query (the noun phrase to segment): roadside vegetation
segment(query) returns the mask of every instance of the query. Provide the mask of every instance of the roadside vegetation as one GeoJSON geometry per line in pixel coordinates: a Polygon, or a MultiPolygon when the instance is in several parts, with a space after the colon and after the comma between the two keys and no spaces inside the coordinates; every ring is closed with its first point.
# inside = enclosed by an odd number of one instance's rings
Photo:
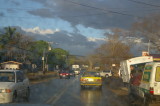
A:
{"type": "Polygon", "coordinates": [[[46,71],[49,70],[53,71],[57,65],[60,68],[66,68],[67,66],[68,65],[73,63],[75,59],[75,56],[70,56],[69,52],[61,48],[53,48],[49,42],[41,40],[36,40],[32,37],[28,35],[24,35],[16,31],[16,28],[12,27],[6,27],[3,32],[0,33],[0,62],[13,61],[15,61],[23,63],[22,68],[27,70],[27,72],[35,72],[42,71],[44,66],[44,70],[46,71]],[[48,67],[48,68],[46,67],[47,65],[48,67]],[[69,58],[71,59],[68,59],[69,58]]]}

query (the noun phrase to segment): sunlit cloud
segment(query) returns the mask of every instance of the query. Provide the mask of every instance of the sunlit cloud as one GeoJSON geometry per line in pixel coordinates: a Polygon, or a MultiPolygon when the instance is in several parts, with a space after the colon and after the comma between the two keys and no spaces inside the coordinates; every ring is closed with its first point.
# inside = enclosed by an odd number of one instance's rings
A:
{"type": "Polygon", "coordinates": [[[88,41],[96,42],[99,41],[105,41],[105,39],[104,38],[100,38],[88,37],[88,39],[87,37],[88,41]]]}
{"type": "Polygon", "coordinates": [[[45,29],[45,30],[38,28],[40,27],[36,27],[34,28],[28,28],[28,29],[26,28],[22,28],[24,31],[33,33],[38,34],[44,35],[49,34],[53,34],[57,32],[61,32],[60,31],[59,29],[51,30],[53,29],[45,29]]]}

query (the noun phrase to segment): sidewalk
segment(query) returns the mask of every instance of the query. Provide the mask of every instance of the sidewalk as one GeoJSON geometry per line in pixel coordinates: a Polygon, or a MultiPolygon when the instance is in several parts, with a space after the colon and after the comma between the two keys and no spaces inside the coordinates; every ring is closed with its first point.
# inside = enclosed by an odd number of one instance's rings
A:
{"type": "Polygon", "coordinates": [[[35,84],[48,81],[49,80],[56,78],[58,78],[58,73],[56,72],[46,72],[45,74],[41,73],[28,73],[27,76],[29,79],[31,84],[35,84]]]}

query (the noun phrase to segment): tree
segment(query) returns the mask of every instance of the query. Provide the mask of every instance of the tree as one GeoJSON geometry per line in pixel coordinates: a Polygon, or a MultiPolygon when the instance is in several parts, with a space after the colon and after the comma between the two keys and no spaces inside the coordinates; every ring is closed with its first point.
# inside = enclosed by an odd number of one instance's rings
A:
{"type": "Polygon", "coordinates": [[[16,28],[10,27],[6,27],[5,29],[4,27],[5,33],[3,34],[1,34],[0,39],[1,40],[0,45],[1,55],[3,55],[2,58],[3,61],[12,60],[18,61],[21,62],[25,62],[30,54],[28,54],[30,53],[26,50],[29,49],[32,42],[32,38],[28,36],[23,35],[17,32],[16,33],[16,28]]]}
{"type": "Polygon", "coordinates": [[[133,56],[132,55],[130,52],[130,46],[127,45],[123,40],[123,32],[120,30],[117,29],[115,30],[112,31],[114,32],[107,34],[106,39],[106,43],[102,44],[99,48],[97,48],[95,52],[97,53],[94,56],[95,60],[93,61],[97,61],[94,63],[99,63],[101,68],[104,69],[109,68],[107,69],[111,69],[112,68],[112,64],[117,64],[115,65],[119,66],[120,61],[127,59],[133,56]]]}
{"type": "Polygon", "coordinates": [[[61,68],[66,68],[68,65],[68,60],[69,52],[60,48],[56,48],[52,50],[51,51],[52,55],[49,55],[49,58],[52,59],[51,58],[55,60],[50,60],[51,61],[49,62],[55,65],[57,65],[61,68]]]}
{"type": "Polygon", "coordinates": [[[145,41],[149,42],[147,41],[151,40],[150,41],[153,45],[155,50],[160,51],[160,44],[159,40],[160,32],[159,27],[160,29],[160,14],[154,14],[156,15],[151,15],[147,17],[146,17],[143,19],[139,21],[134,23],[132,27],[132,28],[131,32],[132,31],[134,36],[143,37],[145,41]]]}

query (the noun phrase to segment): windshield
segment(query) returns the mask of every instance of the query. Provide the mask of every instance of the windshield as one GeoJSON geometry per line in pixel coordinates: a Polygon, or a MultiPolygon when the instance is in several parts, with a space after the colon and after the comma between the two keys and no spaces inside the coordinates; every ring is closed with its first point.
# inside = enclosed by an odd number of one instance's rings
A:
{"type": "MultiPolygon", "coordinates": [[[[0,82],[17,82],[14,84],[25,84],[19,87],[21,95],[18,91],[11,96],[17,97],[15,101],[16,103],[11,99],[2,98],[3,95],[0,95],[0,101],[7,102],[4,100],[9,100],[7,104],[12,103],[16,105],[33,105],[70,106],[123,106],[142,105],[137,103],[136,98],[132,100],[136,102],[130,102],[130,98],[128,96],[130,90],[126,87],[130,85],[130,79],[135,70],[131,71],[129,66],[138,63],[145,62],[160,61],[160,0],[0,0],[0,69],[11,71],[18,70],[14,72],[22,71],[22,73],[15,73],[16,78],[11,79],[12,73],[2,73],[0,77],[0,82]],[[135,57],[146,57],[146,59],[138,60],[131,60],[135,57]],[[95,78],[81,78],[81,76],[92,77],[97,77],[95,78]],[[28,95],[26,89],[30,93],[28,95]],[[26,97],[21,97],[22,95],[26,97]]],[[[155,77],[156,81],[160,81],[160,69],[159,68],[155,77]]],[[[139,70],[143,70],[143,66],[138,66],[139,70]]],[[[145,97],[144,101],[152,101],[145,97]]],[[[133,93],[141,93],[141,91],[134,90],[136,91],[133,93]]],[[[150,73],[143,73],[147,76],[150,73]]],[[[160,89],[158,89],[159,94],[160,96],[160,89]]],[[[143,80],[149,80],[147,78],[143,80]]],[[[157,87],[159,86],[157,82],[157,87]]]]}
{"type": "Polygon", "coordinates": [[[108,72],[106,73],[112,72],[110,70],[106,70],[103,72],[108,72]]]}
{"type": "Polygon", "coordinates": [[[100,73],[96,72],[86,72],[81,76],[84,77],[100,77],[100,73]]]}
{"type": "Polygon", "coordinates": [[[13,72],[0,72],[0,82],[15,82],[15,73],[13,72]]]}

